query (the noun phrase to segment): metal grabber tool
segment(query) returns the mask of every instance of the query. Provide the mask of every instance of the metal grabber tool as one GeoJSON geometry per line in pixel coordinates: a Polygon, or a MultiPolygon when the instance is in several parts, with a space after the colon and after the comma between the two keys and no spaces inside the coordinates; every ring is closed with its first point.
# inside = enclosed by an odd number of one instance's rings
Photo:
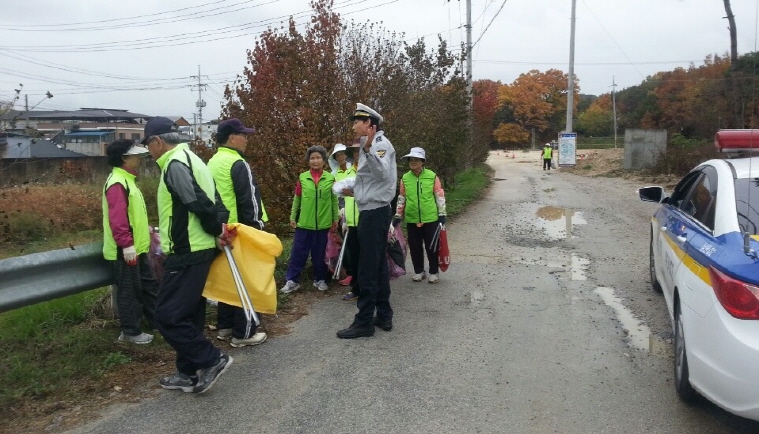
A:
{"type": "Polygon", "coordinates": [[[231,270],[235,283],[236,288],[241,301],[242,306],[247,321],[245,334],[244,338],[249,338],[252,326],[252,322],[255,322],[256,326],[260,325],[260,319],[255,311],[240,273],[232,254],[230,247],[226,244],[223,248],[231,270]]]}

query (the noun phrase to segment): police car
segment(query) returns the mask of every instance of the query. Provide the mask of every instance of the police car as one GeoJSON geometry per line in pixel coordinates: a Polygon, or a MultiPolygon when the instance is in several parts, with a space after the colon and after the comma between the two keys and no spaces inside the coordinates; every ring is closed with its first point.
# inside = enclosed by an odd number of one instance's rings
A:
{"type": "Polygon", "coordinates": [[[650,276],[653,289],[664,294],[674,330],[674,384],[681,400],[690,401],[700,394],[729,412],[759,421],[759,156],[759,139],[759,130],[720,130],[714,139],[717,148],[735,158],[709,160],[696,167],[678,183],[671,195],[667,196],[662,187],[648,187],[638,190],[641,200],[662,203],[651,220],[650,237],[650,276]]]}

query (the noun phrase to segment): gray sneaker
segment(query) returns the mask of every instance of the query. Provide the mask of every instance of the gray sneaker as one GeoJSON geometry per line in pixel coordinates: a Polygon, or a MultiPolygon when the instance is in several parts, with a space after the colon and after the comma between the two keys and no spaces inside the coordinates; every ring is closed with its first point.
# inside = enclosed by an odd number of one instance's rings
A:
{"type": "Polygon", "coordinates": [[[152,342],[154,336],[143,332],[138,335],[132,336],[124,334],[122,331],[118,339],[119,341],[128,342],[136,344],[148,344],[152,342]]]}
{"type": "Polygon", "coordinates": [[[230,356],[222,353],[217,363],[210,367],[199,370],[198,381],[191,392],[201,394],[211,389],[215,384],[219,378],[229,367],[233,363],[233,358],[230,356]]]}
{"type": "Polygon", "coordinates": [[[247,346],[251,346],[258,345],[262,343],[266,340],[267,336],[265,332],[255,333],[251,338],[245,339],[232,338],[230,345],[236,348],[247,346]]]}
{"type": "Polygon", "coordinates": [[[288,294],[297,290],[300,288],[300,285],[294,281],[288,280],[284,286],[280,289],[280,293],[287,294],[288,294]]]}
{"type": "Polygon", "coordinates": [[[329,288],[325,281],[324,280],[320,280],[318,281],[314,281],[313,286],[317,288],[320,291],[325,291],[329,289],[329,288]]]}
{"type": "Polygon", "coordinates": [[[232,328],[221,328],[217,330],[217,339],[220,340],[224,341],[228,340],[232,338],[233,330],[232,328]]]}
{"type": "Polygon", "coordinates": [[[190,376],[176,371],[173,375],[162,378],[159,383],[162,388],[170,390],[181,390],[188,393],[193,391],[194,388],[198,381],[198,376],[190,376]]]}

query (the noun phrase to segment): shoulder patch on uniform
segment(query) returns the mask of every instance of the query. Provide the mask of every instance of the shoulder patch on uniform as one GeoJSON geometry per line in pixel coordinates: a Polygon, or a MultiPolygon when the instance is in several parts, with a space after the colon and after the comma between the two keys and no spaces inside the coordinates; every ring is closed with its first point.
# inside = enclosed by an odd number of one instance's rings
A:
{"type": "Polygon", "coordinates": [[[383,158],[385,155],[387,151],[385,150],[379,150],[375,153],[381,158],[383,158]]]}
{"type": "Polygon", "coordinates": [[[381,136],[379,136],[373,141],[377,142],[381,142],[383,137],[381,136]]]}

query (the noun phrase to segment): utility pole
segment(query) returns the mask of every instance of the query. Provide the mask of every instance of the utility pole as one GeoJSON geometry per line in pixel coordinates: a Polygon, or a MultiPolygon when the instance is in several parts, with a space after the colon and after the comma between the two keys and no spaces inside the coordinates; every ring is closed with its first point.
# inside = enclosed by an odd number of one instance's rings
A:
{"type": "Polygon", "coordinates": [[[471,110],[473,95],[472,72],[472,14],[471,12],[472,8],[471,4],[471,0],[466,0],[467,20],[466,28],[467,38],[467,49],[466,53],[467,63],[467,91],[469,98],[470,106],[471,110]]]}
{"type": "Polygon", "coordinates": [[[25,94],[25,129],[28,130],[29,128],[29,109],[28,98],[28,94],[25,94]]]}
{"type": "Polygon", "coordinates": [[[576,0],[572,0],[571,17],[570,51],[569,64],[567,95],[566,132],[569,133],[573,131],[573,124],[574,84],[574,59],[575,37],[576,5],[576,0]]]}
{"type": "Polygon", "coordinates": [[[613,75],[612,93],[612,97],[613,117],[614,139],[614,148],[618,147],[617,146],[617,117],[616,112],[615,93],[615,89],[616,85],[615,82],[615,78],[613,75]]]}
{"type": "Polygon", "coordinates": [[[200,69],[200,65],[198,65],[198,76],[192,76],[191,78],[198,78],[198,85],[192,85],[193,88],[197,86],[198,94],[198,101],[196,102],[196,106],[198,109],[198,124],[196,132],[196,140],[202,140],[201,132],[203,127],[202,114],[203,107],[206,107],[206,102],[202,98],[202,91],[206,89],[207,85],[202,83],[202,78],[200,69]]]}

